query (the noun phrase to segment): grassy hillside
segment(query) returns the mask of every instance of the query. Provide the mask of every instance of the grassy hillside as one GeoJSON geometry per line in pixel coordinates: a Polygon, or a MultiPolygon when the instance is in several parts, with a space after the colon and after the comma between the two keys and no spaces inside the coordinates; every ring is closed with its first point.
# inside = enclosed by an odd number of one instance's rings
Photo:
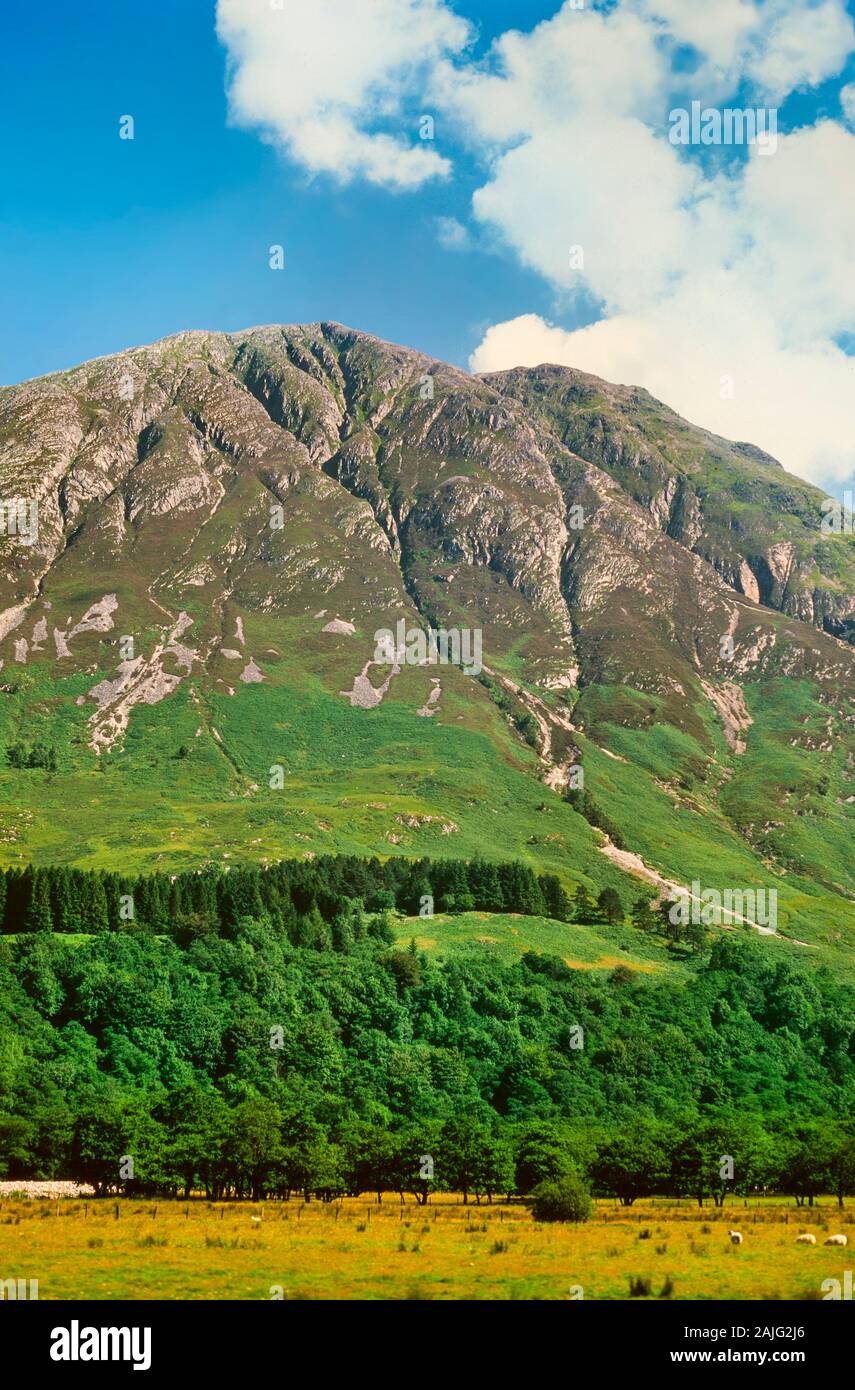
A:
{"type": "MultiPolygon", "coordinates": [[[[627,909],[644,886],[601,853],[605,837],[541,780],[540,761],[478,682],[449,667],[442,670],[442,693],[433,717],[417,717],[431,688],[429,671],[405,668],[377,709],[354,708],[331,689],[348,687],[354,668],[352,649],[339,644],[308,656],[321,670],[306,670],[306,651],[283,643],[258,658],[265,682],[229,688],[205,681],[184,682],[166,702],[137,706],[122,744],[96,758],[88,746],[90,702],[79,706],[94,677],[84,671],[58,677],[50,663],[34,663],[14,676],[14,691],[0,696],[0,749],[42,743],[57,749],[57,771],[0,765],[0,864],[64,864],[132,873],[330,853],[520,859],[538,870],[558,873],[570,891],[580,881],[593,893],[615,885],[627,909]],[[270,789],[271,768],[282,767],[284,786],[270,789]]],[[[710,886],[773,887],[778,891],[778,931],[809,943],[848,952],[855,938],[851,844],[850,774],[845,743],[832,735],[840,717],[820,703],[810,682],[772,681],[745,691],[752,718],[745,755],[733,755],[708,706],[699,710],[697,738],[670,724],[662,704],[625,688],[589,687],[576,704],[577,742],[587,784],[629,848],[668,878],[710,886]]]]}
{"type": "Polygon", "coordinates": [[[512,962],[529,951],[557,957],[572,968],[586,971],[611,970],[620,965],[644,973],[681,973],[683,969],[663,946],[650,942],[639,932],[627,927],[560,922],[541,917],[513,914],[467,912],[452,916],[437,913],[433,918],[399,917],[394,925],[397,940],[404,947],[414,938],[419,950],[438,962],[470,954],[512,962]]]}
{"type": "Polygon", "coordinates": [[[595,893],[614,886],[627,910],[654,875],[719,891],[777,889],[779,930],[808,945],[845,954],[855,943],[853,652],[843,641],[852,597],[848,538],[818,540],[819,495],[747,445],[729,444],[689,425],[644,394],[555,368],[478,378],[333,323],[183,335],[0,393],[0,481],[39,499],[40,537],[25,555],[0,537],[0,863],[104,868],[126,874],[342,853],[518,860],[595,893]],[[480,679],[451,666],[376,666],[374,633],[401,620],[419,627],[461,625],[484,639],[480,679]],[[575,809],[560,794],[581,765],[588,801],[575,809]],[[606,836],[638,860],[612,859],[606,836]]]}

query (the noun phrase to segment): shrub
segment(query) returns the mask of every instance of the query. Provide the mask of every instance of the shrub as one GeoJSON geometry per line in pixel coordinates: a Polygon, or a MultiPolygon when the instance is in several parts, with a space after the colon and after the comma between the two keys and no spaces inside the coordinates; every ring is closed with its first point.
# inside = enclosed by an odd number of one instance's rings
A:
{"type": "Polygon", "coordinates": [[[556,1180],[542,1182],[534,1188],[528,1200],[531,1207],[533,1216],[536,1221],[553,1221],[580,1222],[588,1220],[591,1210],[591,1198],[580,1179],[574,1176],[569,1176],[556,1180]]]}

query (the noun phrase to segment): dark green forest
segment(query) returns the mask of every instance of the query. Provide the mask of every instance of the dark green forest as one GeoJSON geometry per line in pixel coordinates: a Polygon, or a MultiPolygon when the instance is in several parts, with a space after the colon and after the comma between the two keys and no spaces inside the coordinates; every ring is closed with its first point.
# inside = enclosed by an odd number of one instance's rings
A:
{"type": "MultiPolygon", "coordinates": [[[[450,860],[363,859],[350,856],[326,856],[310,861],[283,860],[265,869],[251,867],[126,878],[117,874],[55,867],[0,870],[0,925],[4,934],[51,932],[95,934],[107,931],[146,930],[170,934],[182,943],[211,931],[230,932],[243,916],[262,917],[285,934],[292,944],[342,948],[333,931],[342,909],[350,899],[358,899],[370,914],[393,908],[417,915],[426,896],[437,912],[510,911],[568,920],[575,910],[592,907],[583,891],[580,904],[572,905],[556,875],[536,875],[522,863],[450,860]]],[[[615,899],[620,916],[623,911],[615,890],[603,890],[606,906],[615,899]]]]}
{"type": "Polygon", "coordinates": [[[77,1178],[105,1192],[207,1192],[208,1197],[395,1192],[427,1200],[431,1189],[459,1190],[468,1198],[528,1193],[541,1181],[579,1173],[595,1192],[629,1202],[653,1192],[710,1200],[766,1189],[809,1202],[821,1191],[845,1199],[855,1191],[855,1010],[851,991],[826,970],[802,971],[740,932],[710,934],[686,981],[633,971],[574,971],[557,958],[529,952],[513,963],[478,951],[435,963],[416,948],[397,945],[389,920],[395,907],[415,914],[426,895],[447,909],[573,913],[559,883],[517,865],[341,858],[135,880],[63,870],[7,871],[0,959],[0,1176],[77,1178]],[[720,1176],[730,1157],[734,1176],[720,1176]]]}

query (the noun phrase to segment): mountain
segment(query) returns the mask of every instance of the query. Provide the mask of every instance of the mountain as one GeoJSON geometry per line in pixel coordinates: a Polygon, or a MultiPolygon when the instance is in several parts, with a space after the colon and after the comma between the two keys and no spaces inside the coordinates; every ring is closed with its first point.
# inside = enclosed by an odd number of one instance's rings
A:
{"type": "Polygon", "coordinates": [[[749,444],[731,443],[690,425],[645,393],[554,366],[477,376],[331,322],[226,333],[190,332],[0,391],[0,498],[38,500],[38,536],[0,536],[0,720],[2,860],[137,869],[329,852],[517,857],[593,889],[612,884],[628,905],[642,880],[778,890],[778,931],[814,947],[849,948],[855,927],[853,691],[855,676],[855,547],[851,537],[821,534],[821,494],[749,444]],[[375,633],[405,627],[465,628],[482,642],[482,666],[380,664],[375,633]],[[560,795],[582,767],[585,794],[560,795]]]}
{"type": "Polygon", "coordinates": [[[802,619],[848,641],[855,641],[855,540],[821,533],[823,492],[783,471],[778,461],[751,444],[730,442],[691,425],[643,390],[611,385],[587,374],[561,367],[545,366],[485,376],[485,380],[522,401],[547,421],[567,447],[608,471],[634,499],[643,505],[667,534],[710,562],[729,585],[752,599],[802,619]]]}

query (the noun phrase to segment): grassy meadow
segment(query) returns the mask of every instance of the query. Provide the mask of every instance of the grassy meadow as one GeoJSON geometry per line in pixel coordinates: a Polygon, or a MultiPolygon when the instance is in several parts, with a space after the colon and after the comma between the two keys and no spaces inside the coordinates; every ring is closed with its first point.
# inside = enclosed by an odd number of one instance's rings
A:
{"type": "MultiPolygon", "coordinates": [[[[414,938],[418,949],[437,962],[459,957],[494,957],[511,963],[527,951],[556,956],[571,968],[588,972],[609,971],[620,965],[645,976],[685,979],[697,968],[697,960],[671,952],[661,940],[654,940],[631,927],[618,924],[558,922],[545,917],[508,913],[466,912],[452,915],[437,913],[430,919],[396,914],[392,924],[399,944],[403,948],[414,938]]],[[[855,958],[825,945],[803,946],[782,937],[763,937],[764,952],[778,960],[786,960],[810,972],[831,967],[838,978],[849,984],[855,983],[855,958]]],[[[739,928],[741,934],[751,939],[750,928],[739,928]]]]}
{"type": "MultiPolygon", "coordinates": [[[[6,865],[49,864],[139,872],[335,853],[512,859],[560,876],[571,894],[579,881],[595,896],[605,885],[617,888],[627,906],[642,887],[600,852],[604,837],[543,782],[537,757],[494,706],[486,690],[454,668],[442,668],[442,696],[431,718],[416,718],[431,688],[430,668],[405,668],[380,707],[354,710],[343,697],[361,663],[351,638],[330,642],[296,620],[279,627],[256,618],[254,648],[265,676],[263,685],[188,680],[162,704],[135,707],[128,730],[114,749],[96,759],[88,745],[93,701],[86,698],[96,676],[112,673],[115,654],[106,642],[89,671],[58,675],[54,662],[34,662],[14,674],[15,697],[0,699],[0,861],[6,865]],[[38,739],[60,751],[57,772],[6,766],[3,748],[38,739]],[[269,788],[270,768],[284,768],[284,789],[269,788]]],[[[596,802],[649,865],[682,882],[697,878],[707,885],[777,888],[779,931],[842,962],[851,959],[855,930],[850,844],[853,812],[846,740],[810,682],[769,681],[745,690],[753,720],[744,757],[731,755],[710,708],[699,710],[691,734],[673,725],[667,706],[626,688],[593,687],[580,697],[576,741],[596,802]],[[819,777],[816,747],[827,744],[819,777]]]]}
{"type": "Polygon", "coordinates": [[[827,1198],[810,1210],[771,1201],[735,1201],[719,1211],[688,1202],[644,1201],[627,1210],[601,1201],[587,1224],[536,1224],[524,1206],[466,1205],[455,1195],[435,1194],[426,1208],[387,1193],[381,1205],[365,1196],[329,1203],[292,1201],[261,1204],[81,1199],[54,1201],[9,1198],[0,1203],[0,1278],[38,1278],[40,1299],[170,1299],[559,1300],[585,1299],[798,1300],[822,1298],[821,1283],[851,1267],[852,1251],[822,1245],[828,1233],[842,1230],[855,1240],[855,1215],[827,1198]],[[815,1248],[794,1244],[802,1229],[817,1235],[815,1248]],[[731,1245],[727,1232],[731,1225],[744,1233],[743,1246],[731,1245]]]}

